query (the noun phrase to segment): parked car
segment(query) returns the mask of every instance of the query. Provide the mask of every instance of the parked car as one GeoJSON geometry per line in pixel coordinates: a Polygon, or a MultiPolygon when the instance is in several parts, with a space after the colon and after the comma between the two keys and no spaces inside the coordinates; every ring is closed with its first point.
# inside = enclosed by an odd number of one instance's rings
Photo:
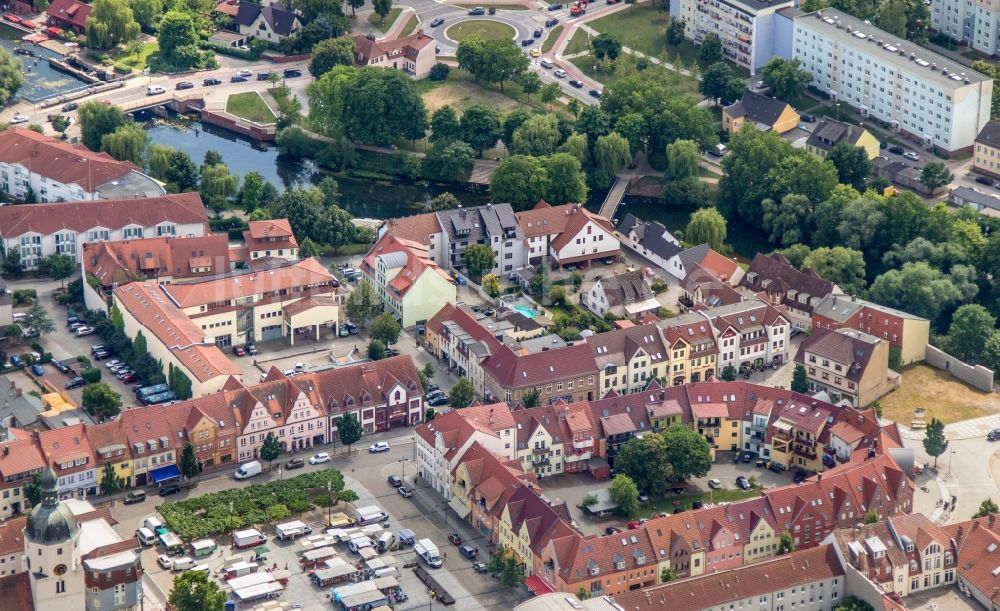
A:
{"type": "Polygon", "coordinates": [[[76,102],[70,102],[62,106],[62,112],[70,112],[78,109],[80,105],[76,102]]]}
{"type": "Polygon", "coordinates": [[[293,458],[285,463],[283,467],[287,470],[292,470],[302,468],[305,466],[305,461],[300,458],[293,458]]]}
{"type": "Polygon", "coordinates": [[[449,542],[459,547],[462,543],[462,539],[458,533],[452,533],[447,536],[449,542]]]}
{"type": "Polygon", "coordinates": [[[805,114],[800,117],[802,121],[809,123],[814,123],[817,121],[817,117],[813,115],[805,114]]]}
{"type": "Polygon", "coordinates": [[[146,492],[139,490],[141,491],[133,491],[128,493],[125,497],[123,501],[125,505],[133,504],[145,501],[146,497],[146,492]]]}
{"type": "Polygon", "coordinates": [[[412,491],[406,486],[401,486],[397,488],[398,495],[399,494],[405,498],[410,498],[412,495],[412,491]]]}
{"type": "Polygon", "coordinates": [[[9,122],[12,124],[16,124],[25,123],[29,121],[28,117],[20,113],[16,113],[13,118],[9,122]]]}
{"type": "Polygon", "coordinates": [[[470,545],[463,545],[459,547],[460,553],[467,559],[471,560],[476,558],[478,552],[477,548],[470,545]]]}
{"type": "Polygon", "coordinates": [[[283,71],[283,78],[294,78],[301,77],[303,73],[300,69],[288,68],[283,71]]]}
{"type": "Polygon", "coordinates": [[[481,562],[476,562],[472,565],[475,573],[484,574],[488,572],[488,568],[487,565],[481,562]]]}
{"type": "Polygon", "coordinates": [[[975,182],[988,186],[992,186],[994,184],[994,180],[988,177],[980,176],[975,179],[975,182]]]}
{"type": "Polygon", "coordinates": [[[121,381],[127,384],[134,382],[138,380],[138,376],[134,372],[130,372],[125,375],[120,377],[121,381]]]}
{"type": "Polygon", "coordinates": [[[212,77],[203,79],[203,86],[212,86],[221,85],[222,83],[221,79],[212,77]]]}
{"type": "Polygon", "coordinates": [[[575,79],[571,79],[568,83],[575,88],[579,89],[583,87],[583,82],[579,80],[575,79]]]}
{"type": "Polygon", "coordinates": [[[557,18],[550,18],[552,19],[548,19],[545,23],[545,27],[549,28],[553,27],[559,23],[559,19],[557,18]]]}
{"type": "Polygon", "coordinates": [[[522,39],[520,43],[522,47],[527,47],[533,45],[535,41],[532,37],[527,39],[522,39]]]}
{"type": "Polygon", "coordinates": [[[754,455],[754,454],[750,452],[745,452],[742,457],[742,462],[748,464],[753,461],[754,455]]]}
{"type": "Polygon", "coordinates": [[[440,396],[430,400],[426,404],[432,407],[436,407],[444,405],[448,403],[448,396],[440,396]]]}
{"type": "Polygon", "coordinates": [[[183,90],[190,89],[194,88],[194,83],[186,81],[181,81],[176,84],[175,87],[176,90],[183,90]]]}
{"type": "Polygon", "coordinates": [[[171,556],[167,554],[160,554],[157,558],[157,562],[162,569],[169,570],[173,567],[173,560],[171,556]]]}
{"type": "Polygon", "coordinates": [[[309,464],[313,465],[325,463],[330,461],[330,457],[329,453],[325,452],[321,452],[316,454],[309,459],[309,464]]]}
{"type": "Polygon", "coordinates": [[[238,75],[235,75],[231,77],[230,82],[232,83],[236,83],[247,82],[248,79],[246,77],[238,75]]]}
{"type": "Polygon", "coordinates": [[[468,16],[480,16],[485,15],[485,9],[482,7],[474,7],[468,11],[468,16]]]}
{"type": "Polygon", "coordinates": [[[987,441],[995,441],[1000,440],[1000,429],[994,429],[989,432],[987,436],[987,441]]]}
{"type": "Polygon", "coordinates": [[[394,475],[390,475],[387,479],[388,483],[394,488],[398,488],[403,485],[403,480],[398,476],[394,475]]]}
{"type": "Polygon", "coordinates": [[[338,331],[338,336],[342,338],[347,338],[350,334],[346,326],[340,326],[339,330],[338,331]]]}
{"type": "Polygon", "coordinates": [[[74,331],[74,333],[77,337],[81,337],[95,333],[96,331],[94,328],[85,326],[79,328],[74,331]]]}
{"type": "Polygon", "coordinates": [[[102,344],[97,344],[99,345],[92,345],[90,351],[92,355],[96,354],[99,351],[106,351],[106,346],[102,344]]]}
{"type": "Polygon", "coordinates": [[[778,463],[774,462],[772,462],[767,468],[776,473],[779,473],[785,470],[785,467],[778,463]]]}
{"type": "Polygon", "coordinates": [[[430,22],[430,27],[434,28],[441,25],[445,22],[444,18],[439,17],[434,19],[430,22]]]}
{"type": "Polygon", "coordinates": [[[233,354],[239,357],[247,356],[246,355],[246,349],[241,346],[233,346],[232,349],[233,354]]]}
{"type": "Polygon", "coordinates": [[[918,154],[912,151],[908,151],[904,153],[903,152],[903,157],[909,159],[913,161],[919,161],[920,158],[918,154]]]}
{"type": "Polygon", "coordinates": [[[101,350],[94,353],[93,356],[95,360],[100,361],[105,359],[111,356],[111,352],[106,350],[101,350]]]}
{"type": "Polygon", "coordinates": [[[736,483],[739,488],[743,490],[751,490],[752,486],[748,479],[744,476],[741,475],[736,478],[736,483]]]}
{"type": "Polygon", "coordinates": [[[23,367],[23,361],[20,356],[16,355],[10,355],[10,362],[13,367],[23,367]]]}
{"type": "Polygon", "coordinates": [[[692,509],[700,509],[704,507],[704,502],[699,500],[697,500],[692,502],[692,509]]]}
{"type": "Polygon", "coordinates": [[[605,529],[606,536],[607,535],[611,535],[616,534],[621,532],[621,529],[611,526],[605,529]]]}
{"type": "Polygon", "coordinates": [[[716,489],[721,489],[722,487],[720,480],[713,478],[708,481],[708,484],[709,488],[716,489]]]}
{"type": "Polygon", "coordinates": [[[900,155],[904,154],[905,151],[906,150],[899,146],[893,146],[888,149],[890,153],[900,155]]]}
{"type": "Polygon", "coordinates": [[[358,328],[354,323],[348,322],[344,325],[348,330],[348,331],[351,335],[355,335],[358,334],[358,328]]]}
{"type": "Polygon", "coordinates": [[[385,351],[385,355],[386,357],[390,357],[399,356],[400,354],[399,350],[392,348],[387,348],[385,351]]]}
{"type": "Polygon", "coordinates": [[[388,442],[381,441],[370,445],[369,450],[370,453],[379,453],[386,452],[390,451],[390,446],[388,442]]]}
{"type": "Polygon", "coordinates": [[[175,483],[163,485],[159,490],[159,496],[164,497],[179,493],[181,490],[180,484],[175,483]]]}
{"type": "Polygon", "coordinates": [[[755,88],[758,89],[763,89],[767,87],[767,85],[764,81],[760,80],[762,81],[757,81],[755,84],[755,88]]]}
{"type": "Polygon", "coordinates": [[[65,374],[71,374],[72,372],[69,367],[63,364],[59,361],[53,360],[52,364],[56,369],[65,374]]]}
{"type": "Polygon", "coordinates": [[[31,370],[34,375],[40,377],[44,375],[44,370],[40,364],[31,364],[31,370]]]}
{"type": "Polygon", "coordinates": [[[793,478],[794,483],[800,483],[804,481],[809,475],[807,471],[803,469],[799,469],[795,474],[793,478]]]}
{"type": "Polygon", "coordinates": [[[259,354],[259,352],[256,346],[252,343],[247,343],[246,348],[247,352],[251,355],[255,355],[259,354]]]}

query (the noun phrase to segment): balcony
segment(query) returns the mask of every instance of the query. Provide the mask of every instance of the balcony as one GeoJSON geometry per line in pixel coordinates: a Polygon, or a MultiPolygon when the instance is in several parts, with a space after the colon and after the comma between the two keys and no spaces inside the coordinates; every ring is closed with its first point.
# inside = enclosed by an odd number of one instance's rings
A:
{"type": "Polygon", "coordinates": [[[572,444],[572,448],[579,450],[583,449],[592,448],[594,444],[593,438],[587,438],[580,440],[574,440],[572,444]]]}
{"type": "Polygon", "coordinates": [[[533,448],[532,453],[535,455],[547,454],[550,452],[550,448],[546,446],[540,446],[542,447],[537,447],[533,448]]]}

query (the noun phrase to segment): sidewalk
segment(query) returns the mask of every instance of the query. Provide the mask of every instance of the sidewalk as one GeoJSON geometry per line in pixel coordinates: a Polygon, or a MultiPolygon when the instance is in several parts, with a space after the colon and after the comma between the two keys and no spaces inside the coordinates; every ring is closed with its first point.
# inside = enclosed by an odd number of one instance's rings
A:
{"type": "MultiPolygon", "coordinates": [[[[950,440],[959,440],[977,438],[984,438],[991,430],[1000,428],[1000,413],[953,423],[945,426],[945,437],[950,440]]],[[[925,436],[924,430],[913,430],[897,422],[904,439],[922,441],[925,436]]]]}

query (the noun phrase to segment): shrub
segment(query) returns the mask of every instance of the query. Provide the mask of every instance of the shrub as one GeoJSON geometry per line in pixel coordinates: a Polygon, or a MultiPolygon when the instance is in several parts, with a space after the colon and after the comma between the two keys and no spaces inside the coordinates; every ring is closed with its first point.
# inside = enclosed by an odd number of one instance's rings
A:
{"type": "Polygon", "coordinates": [[[439,62],[433,66],[428,75],[428,79],[432,81],[442,81],[448,78],[450,71],[450,65],[439,62]]]}
{"type": "Polygon", "coordinates": [[[13,291],[12,298],[14,305],[30,304],[37,300],[37,291],[34,289],[20,289],[13,291]]]}
{"type": "Polygon", "coordinates": [[[134,69],[133,67],[122,63],[116,63],[114,66],[116,72],[120,74],[128,75],[133,73],[134,69]]]}
{"type": "Polygon", "coordinates": [[[81,374],[81,375],[87,383],[96,383],[100,381],[102,373],[100,369],[91,367],[92,368],[85,369],[81,374]]]}

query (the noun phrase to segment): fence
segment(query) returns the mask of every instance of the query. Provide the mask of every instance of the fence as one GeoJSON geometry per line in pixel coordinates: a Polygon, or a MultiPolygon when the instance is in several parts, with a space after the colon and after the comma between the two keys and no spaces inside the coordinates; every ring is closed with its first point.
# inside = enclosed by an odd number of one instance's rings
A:
{"type": "Polygon", "coordinates": [[[960,380],[984,392],[992,392],[994,388],[994,371],[979,365],[971,366],[933,346],[927,345],[925,362],[938,369],[947,371],[960,380]]]}

